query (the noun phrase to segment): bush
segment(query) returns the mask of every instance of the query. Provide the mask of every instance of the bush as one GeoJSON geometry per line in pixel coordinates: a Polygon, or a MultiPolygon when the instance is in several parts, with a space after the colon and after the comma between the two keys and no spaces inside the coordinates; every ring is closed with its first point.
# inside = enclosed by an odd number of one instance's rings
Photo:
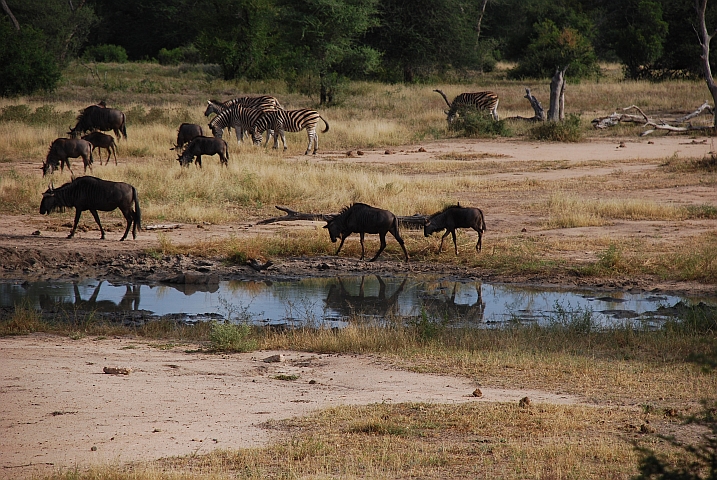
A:
{"type": "Polygon", "coordinates": [[[468,137],[481,136],[487,136],[491,137],[500,136],[507,137],[513,135],[504,120],[495,121],[489,112],[482,110],[477,110],[474,108],[461,108],[458,112],[458,116],[453,123],[449,125],[449,130],[455,132],[460,136],[468,137]]]}
{"type": "Polygon", "coordinates": [[[126,63],[128,60],[128,56],[126,50],[121,46],[104,44],[106,45],[100,45],[88,47],[83,53],[82,58],[86,61],[105,62],[126,63]]]}
{"type": "Polygon", "coordinates": [[[168,50],[166,48],[162,48],[159,52],[157,58],[161,65],[178,65],[182,63],[196,64],[201,63],[201,57],[198,49],[193,44],[185,47],[179,47],[174,49],[168,50]]]}
{"type": "Polygon", "coordinates": [[[52,91],[56,87],[61,75],[59,65],[50,51],[47,47],[45,36],[42,32],[25,25],[19,32],[14,30],[7,20],[0,19],[0,96],[4,97],[31,94],[39,90],[52,91]]]}
{"type": "Polygon", "coordinates": [[[561,122],[543,122],[529,130],[528,134],[530,138],[537,140],[565,142],[577,142],[582,140],[583,134],[580,127],[580,116],[571,113],[568,118],[561,122]]]}
{"type": "Polygon", "coordinates": [[[257,343],[254,339],[250,338],[251,331],[251,327],[245,323],[235,324],[227,322],[215,322],[212,322],[209,336],[211,344],[211,350],[217,352],[248,352],[257,349],[257,343]]]}

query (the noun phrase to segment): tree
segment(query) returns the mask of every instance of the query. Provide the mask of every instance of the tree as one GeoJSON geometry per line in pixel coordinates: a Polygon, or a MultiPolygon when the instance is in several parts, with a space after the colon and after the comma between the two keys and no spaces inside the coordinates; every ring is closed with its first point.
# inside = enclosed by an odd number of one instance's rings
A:
{"type": "MultiPolygon", "coordinates": [[[[695,0],[695,7],[698,17],[698,24],[696,27],[702,52],[700,57],[703,65],[703,74],[709,90],[714,101],[717,106],[717,85],[714,80],[712,73],[710,62],[710,42],[717,32],[716,30],[709,34],[706,25],[706,18],[707,0],[695,0]]],[[[713,126],[717,129],[717,114],[714,114],[713,126]]]]}
{"type": "Polygon", "coordinates": [[[611,0],[606,2],[607,12],[605,19],[607,44],[612,48],[625,67],[626,77],[635,79],[643,77],[650,71],[652,67],[661,57],[668,32],[668,24],[663,18],[662,6],[659,0],[611,0]]]}
{"type": "Polygon", "coordinates": [[[359,44],[359,40],[368,30],[377,25],[377,0],[279,0],[282,13],[281,23],[284,27],[284,37],[287,45],[293,46],[294,58],[294,65],[307,73],[318,74],[320,86],[320,104],[332,102],[337,81],[343,72],[358,73],[369,73],[379,65],[379,53],[369,46],[359,44]]]}
{"type": "Polygon", "coordinates": [[[60,69],[52,53],[48,49],[44,33],[24,24],[18,32],[10,22],[3,17],[0,21],[0,97],[30,94],[38,90],[53,90],[60,78],[60,69]]]}

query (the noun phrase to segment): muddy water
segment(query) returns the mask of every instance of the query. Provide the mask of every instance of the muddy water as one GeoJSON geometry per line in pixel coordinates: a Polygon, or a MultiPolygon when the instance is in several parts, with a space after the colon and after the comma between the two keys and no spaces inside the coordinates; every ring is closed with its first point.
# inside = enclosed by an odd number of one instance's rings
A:
{"type": "MultiPolygon", "coordinates": [[[[593,319],[604,325],[630,322],[655,325],[665,318],[658,309],[684,302],[688,304],[706,300],[701,299],[644,293],[578,291],[453,280],[429,277],[384,277],[372,275],[351,277],[313,278],[294,281],[224,281],[211,285],[142,284],[137,283],[117,284],[89,279],[77,282],[39,282],[18,284],[0,283],[0,306],[9,307],[19,303],[48,311],[78,311],[144,313],[151,316],[179,315],[191,320],[217,318],[266,324],[296,325],[315,324],[344,325],[349,318],[380,319],[393,316],[417,316],[479,326],[500,325],[510,321],[545,322],[561,318],[568,312],[591,312],[593,319]]],[[[708,302],[717,305],[717,298],[708,302]]]]}

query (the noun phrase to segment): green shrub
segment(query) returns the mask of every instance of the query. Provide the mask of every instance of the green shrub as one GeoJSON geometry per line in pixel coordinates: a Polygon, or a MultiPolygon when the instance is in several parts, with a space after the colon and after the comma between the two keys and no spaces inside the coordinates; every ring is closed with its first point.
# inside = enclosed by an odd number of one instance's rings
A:
{"type": "Polygon", "coordinates": [[[547,141],[570,142],[577,142],[582,140],[583,134],[580,125],[580,116],[571,113],[563,122],[552,122],[554,121],[543,122],[531,128],[528,133],[529,137],[536,140],[547,141]]]}
{"type": "Polygon", "coordinates": [[[128,56],[126,50],[121,46],[104,44],[106,45],[100,45],[88,47],[84,52],[82,58],[87,61],[125,63],[128,61],[128,56]]]}
{"type": "Polygon", "coordinates": [[[21,104],[19,105],[10,105],[3,107],[0,116],[0,121],[8,122],[12,121],[35,125],[55,125],[64,126],[75,121],[76,113],[71,111],[58,112],[53,105],[43,105],[36,108],[34,113],[27,104],[21,104]]]}
{"type": "Polygon", "coordinates": [[[495,121],[489,112],[472,108],[462,108],[458,110],[458,116],[453,123],[450,124],[449,130],[456,132],[459,136],[468,137],[484,136],[493,137],[498,136],[507,137],[513,135],[504,120],[495,121]]]}
{"type": "Polygon", "coordinates": [[[178,65],[182,63],[197,64],[201,62],[201,57],[198,49],[193,44],[185,47],[180,47],[169,50],[165,48],[161,49],[158,54],[157,59],[161,65],[178,65]]]}
{"type": "Polygon", "coordinates": [[[0,22],[0,96],[6,97],[31,94],[39,90],[51,91],[55,89],[61,77],[60,67],[46,44],[45,34],[28,26],[24,26],[19,32],[14,30],[8,21],[3,18],[0,22]]]}
{"type": "Polygon", "coordinates": [[[251,326],[245,323],[236,324],[228,322],[216,322],[212,322],[209,338],[211,343],[211,350],[217,352],[248,352],[257,349],[257,341],[251,338],[251,326]]]}

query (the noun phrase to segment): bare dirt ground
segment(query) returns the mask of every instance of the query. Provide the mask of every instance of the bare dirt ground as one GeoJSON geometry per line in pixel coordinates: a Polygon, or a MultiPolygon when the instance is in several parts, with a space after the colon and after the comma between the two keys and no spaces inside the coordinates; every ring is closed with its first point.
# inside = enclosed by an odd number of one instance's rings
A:
{"type": "MultiPolygon", "coordinates": [[[[382,402],[418,402],[514,401],[528,394],[536,402],[577,402],[581,400],[545,392],[508,391],[482,386],[483,398],[472,397],[476,384],[466,379],[400,372],[376,358],[361,356],[335,356],[288,352],[264,352],[224,356],[188,353],[178,348],[166,350],[122,338],[73,340],[43,335],[0,339],[1,378],[0,393],[0,478],[18,478],[42,471],[105,462],[124,462],[263,444],[276,438],[261,425],[267,420],[286,418],[331,405],[382,402]],[[103,374],[105,366],[132,367],[130,375],[103,374]],[[264,363],[262,359],[276,353],[284,353],[285,363],[264,363]],[[299,374],[297,381],[282,381],[274,378],[279,374],[299,374]]],[[[47,217],[39,215],[0,215],[0,280],[9,281],[44,278],[156,279],[190,271],[209,272],[222,278],[279,276],[335,275],[339,273],[404,273],[407,265],[388,256],[373,264],[346,257],[272,259],[275,267],[258,274],[246,266],[226,266],[218,260],[171,256],[157,258],[144,252],[159,244],[157,231],[143,231],[135,241],[116,242],[124,228],[109,224],[107,240],[101,241],[89,214],[83,219],[89,230],[79,231],[74,240],[66,240],[72,213],[47,217]]],[[[456,140],[373,151],[348,158],[344,152],[325,153],[311,161],[350,161],[371,164],[410,164],[435,161],[437,156],[448,153],[485,154],[492,161],[516,166],[508,172],[485,176],[498,179],[575,180],[626,172],[642,173],[654,170],[669,156],[701,158],[714,150],[711,142],[664,136],[648,140],[616,139],[574,144],[541,144],[518,140],[498,141],[456,140]],[[521,170],[521,165],[562,159],[567,168],[521,170]]],[[[541,230],[525,206],[535,199],[505,195],[487,196],[477,192],[461,202],[480,206],[486,213],[488,229],[484,238],[484,253],[498,238],[523,234],[561,239],[582,236],[619,240],[637,237],[666,242],[677,237],[717,230],[716,220],[662,221],[618,221],[608,226],[557,230],[541,230]]],[[[184,225],[179,229],[162,232],[176,245],[214,239],[308,227],[310,222],[283,222],[267,225],[184,225]]],[[[639,190],[639,197],[678,204],[717,205],[717,190],[711,185],[639,190]]],[[[617,280],[599,286],[609,288],[635,288],[716,295],[716,286],[638,278],[617,280]]],[[[410,267],[415,272],[439,272],[454,277],[487,277],[478,269],[413,262],[410,267]]],[[[486,278],[492,280],[561,284],[591,281],[571,278],[486,278]]],[[[35,171],[39,165],[30,162],[11,164],[18,171],[35,171]]],[[[594,259],[596,252],[580,252],[584,259],[594,259]]]]}

